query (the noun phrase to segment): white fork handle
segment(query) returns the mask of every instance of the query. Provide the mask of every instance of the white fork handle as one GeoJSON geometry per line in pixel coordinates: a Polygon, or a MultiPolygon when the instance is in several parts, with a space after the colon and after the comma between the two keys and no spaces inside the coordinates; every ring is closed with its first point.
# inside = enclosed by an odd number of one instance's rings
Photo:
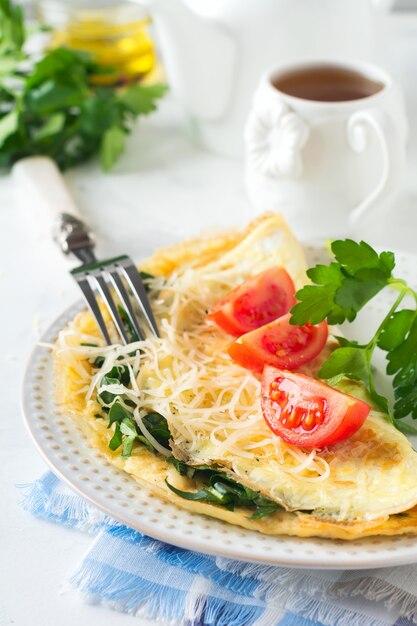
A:
{"type": "Polygon", "coordinates": [[[25,158],[18,161],[12,168],[12,173],[15,184],[25,195],[30,203],[33,203],[43,211],[47,211],[51,217],[56,217],[60,214],[65,213],[81,219],[80,213],[67,187],[64,179],[62,175],[54,161],[46,157],[35,156],[25,158]]]}
{"type": "Polygon", "coordinates": [[[90,230],[83,220],[58,168],[51,159],[43,157],[31,157],[18,161],[13,167],[13,178],[20,192],[24,192],[25,198],[28,198],[31,205],[48,214],[51,219],[53,227],[53,237],[64,254],[72,253],[83,263],[94,263],[96,259],[94,253],[94,239],[90,230]]]}

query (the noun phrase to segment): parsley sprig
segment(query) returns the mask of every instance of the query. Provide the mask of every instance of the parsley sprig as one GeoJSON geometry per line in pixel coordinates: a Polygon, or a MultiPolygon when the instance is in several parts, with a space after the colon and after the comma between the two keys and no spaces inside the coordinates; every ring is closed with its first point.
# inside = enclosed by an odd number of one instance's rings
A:
{"type": "Polygon", "coordinates": [[[53,158],[63,170],[83,162],[98,153],[103,170],[107,171],[114,165],[124,148],[126,136],[130,133],[138,116],[149,114],[156,109],[157,100],[163,96],[167,89],[165,85],[145,85],[134,84],[121,89],[99,85],[95,80],[99,74],[111,74],[114,68],[100,66],[86,53],[63,48],[48,51],[38,60],[27,54],[24,47],[27,36],[22,8],[7,0],[0,0],[0,167],[9,166],[22,157],[34,155],[44,155],[53,158]]]}
{"type": "Polygon", "coordinates": [[[363,382],[375,404],[383,410],[395,426],[405,432],[416,434],[417,429],[398,420],[410,415],[417,420],[417,292],[409,286],[405,280],[394,276],[395,258],[394,253],[386,251],[379,254],[367,243],[348,239],[333,241],[331,248],[335,260],[328,265],[319,264],[306,272],[312,283],[297,292],[298,303],[292,309],[291,323],[301,325],[308,322],[316,324],[326,319],[332,325],[355,319],[359,311],[377,294],[388,287],[397,291],[398,295],[384,318],[366,345],[338,336],[340,347],[334,350],[319,372],[319,377],[328,380],[330,384],[336,384],[344,377],[363,382]],[[387,362],[386,373],[393,376],[394,404],[391,409],[386,398],[378,392],[374,376],[373,357],[377,347],[385,353],[387,362]],[[414,300],[414,308],[400,308],[406,295],[414,300]]]}

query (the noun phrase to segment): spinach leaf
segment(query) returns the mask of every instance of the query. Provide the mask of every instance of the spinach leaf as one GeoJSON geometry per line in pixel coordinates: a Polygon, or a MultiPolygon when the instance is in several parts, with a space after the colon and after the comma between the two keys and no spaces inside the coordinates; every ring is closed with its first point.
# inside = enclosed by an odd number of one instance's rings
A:
{"type": "MultiPolygon", "coordinates": [[[[127,367],[123,365],[115,365],[111,370],[104,375],[102,381],[101,385],[117,385],[121,384],[125,386],[129,384],[130,380],[130,376],[129,371],[127,367]]],[[[101,404],[107,405],[111,405],[113,401],[117,398],[117,395],[105,390],[98,392],[97,397],[101,404]]]]}
{"type": "Polygon", "coordinates": [[[137,441],[141,442],[150,452],[156,453],[155,449],[148,439],[144,436],[140,434],[138,435],[137,436],[137,441]]]}
{"type": "Polygon", "coordinates": [[[93,367],[99,369],[103,366],[105,359],[105,358],[101,356],[97,356],[93,363],[93,367]]]}
{"type": "Polygon", "coordinates": [[[118,305],[117,308],[121,319],[123,323],[128,336],[128,339],[130,343],[138,341],[140,339],[135,329],[132,324],[130,319],[126,311],[122,306],[118,305]]]}
{"type": "Polygon", "coordinates": [[[202,501],[208,503],[219,502],[219,498],[214,495],[207,490],[203,489],[193,492],[187,492],[177,489],[166,480],[167,487],[176,494],[185,499],[195,501],[202,501]]]}
{"type": "Polygon", "coordinates": [[[167,420],[163,416],[156,412],[151,412],[142,418],[144,425],[152,436],[163,446],[170,449],[169,443],[170,438],[171,440],[171,434],[169,430],[167,420]]]}
{"type": "MultiPolygon", "coordinates": [[[[107,405],[111,405],[114,400],[117,396],[109,391],[103,390],[97,394],[97,398],[101,404],[107,405]]],[[[112,378],[107,375],[103,377],[102,382],[103,385],[116,385],[120,384],[119,378],[112,378]]]]}
{"type": "Polygon", "coordinates": [[[123,420],[132,418],[130,412],[125,409],[118,399],[112,404],[108,415],[109,419],[108,428],[115,422],[122,424],[123,420]]]}
{"type": "Polygon", "coordinates": [[[194,467],[187,466],[185,463],[169,458],[168,461],[174,465],[181,475],[197,478],[201,481],[203,487],[193,492],[182,491],[176,488],[167,481],[165,481],[169,489],[179,496],[187,500],[198,501],[224,507],[232,511],[237,507],[244,508],[255,509],[250,519],[259,519],[273,513],[281,508],[280,505],[259,493],[235,481],[226,474],[215,468],[205,465],[194,467]]]}
{"type": "Polygon", "coordinates": [[[109,378],[116,379],[123,385],[127,387],[130,382],[130,376],[128,367],[123,365],[116,365],[108,372],[104,375],[109,378]]]}
{"type": "Polygon", "coordinates": [[[172,464],[180,475],[192,477],[192,475],[190,476],[189,471],[192,468],[182,461],[179,460],[172,456],[167,458],[167,461],[172,464]]]}
{"type": "Polygon", "coordinates": [[[116,422],[116,425],[114,433],[109,443],[109,448],[114,451],[122,444],[122,434],[120,428],[120,424],[116,422]]]}
{"type": "Polygon", "coordinates": [[[142,271],[139,272],[143,283],[143,285],[146,291],[148,292],[150,291],[149,282],[148,283],[149,280],[154,278],[154,276],[146,272],[142,271]]]}

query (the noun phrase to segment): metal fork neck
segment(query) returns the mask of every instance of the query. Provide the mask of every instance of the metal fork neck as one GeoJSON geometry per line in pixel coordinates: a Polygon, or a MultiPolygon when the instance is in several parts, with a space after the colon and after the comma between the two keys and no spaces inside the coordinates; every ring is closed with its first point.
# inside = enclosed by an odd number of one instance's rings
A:
{"type": "Polygon", "coordinates": [[[93,247],[88,247],[90,248],[82,248],[73,251],[73,254],[80,260],[83,265],[87,265],[98,262],[94,252],[93,247]]]}
{"type": "Polygon", "coordinates": [[[53,233],[54,239],[64,254],[72,253],[84,264],[95,263],[96,259],[94,251],[95,242],[92,233],[84,222],[80,219],[67,213],[61,213],[58,217],[54,225],[53,233]]]}

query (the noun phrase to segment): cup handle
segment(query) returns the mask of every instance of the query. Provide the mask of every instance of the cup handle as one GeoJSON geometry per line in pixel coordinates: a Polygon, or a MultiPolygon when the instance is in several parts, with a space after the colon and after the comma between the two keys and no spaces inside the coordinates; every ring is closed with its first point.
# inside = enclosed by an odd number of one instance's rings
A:
{"type": "Polygon", "coordinates": [[[399,139],[391,117],[383,111],[376,109],[366,109],[352,114],[347,123],[347,137],[349,145],[355,152],[360,153],[364,151],[368,144],[369,132],[373,132],[379,142],[383,160],[382,174],[377,185],[373,190],[359,205],[352,209],[349,219],[352,224],[376,206],[380,199],[394,188],[394,181],[398,179],[397,173],[398,169],[399,139]]]}

